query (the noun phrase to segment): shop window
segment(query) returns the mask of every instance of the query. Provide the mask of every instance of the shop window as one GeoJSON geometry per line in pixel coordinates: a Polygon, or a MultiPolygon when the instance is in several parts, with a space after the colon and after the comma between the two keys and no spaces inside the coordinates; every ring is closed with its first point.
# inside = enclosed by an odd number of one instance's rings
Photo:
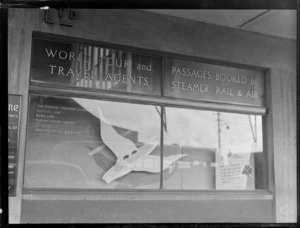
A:
{"type": "Polygon", "coordinates": [[[161,106],[104,101],[100,100],[77,98],[66,98],[34,95],[30,95],[30,105],[24,187],[29,188],[63,189],[67,188],[78,189],[168,189],[251,190],[255,189],[255,180],[259,178],[260,173],[255,173],[254,153],[263,153],[262,144],[262,120],[260,116],[196,110],[177,108],[164,108],[165,116],[161,116],[161,106]],[[161,151],[161,136],[163,140],[163,151],[161,151]]]}
{"type": "Polygon", "coordinates": [[[25,162],[24,189],[35,190],[83,190],[94,191],[123,189],[136,190],[176,191],[191,190],[249,190],[268,189],[268,158],[264,138],[264,118],[266,114],[264,74],[261,70],[203,63],[199,61],[176,58],[141,51],[121,50],[123,48],[106,47],[96,43],[90,44],[86,41],[58,37],[52,38],[42,34],[34,36],[33,43],[29,99],[29,111],[25,162]]]}

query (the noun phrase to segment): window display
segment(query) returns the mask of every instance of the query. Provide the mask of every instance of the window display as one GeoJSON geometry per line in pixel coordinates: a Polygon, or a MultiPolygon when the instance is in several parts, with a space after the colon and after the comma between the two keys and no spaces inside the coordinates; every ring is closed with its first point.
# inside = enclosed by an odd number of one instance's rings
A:
{"type": "Polygon", "coordinates": [[[30,100],[30,114],[28,130],[28,138],[25,168],[24,188],[78,188],[82,189],[125,188],[141,188],[158,189],[160,182],[160,161],[159,136],[160,130],[159,123],[159,116],[157,109],[153,106],[75,98],[62,98],[31,95],[30,100]]]}
{"type": "Polygon", "coordinates": [[[74,97],[69,98],[35,95],[31,95],[29,117],[26,154],[24,187],[30,189],[121,189],[150,189],[181,190],[185,189],[202,190],[247,190],[256,189],[255,182],[256,177],[263,174],[255,172],[255,153],[264,153],[262,147],[262,117],[258,116],[167,107],[78,98],[74,97]],[[163,150],[161,150],[161,139],[163,139],[163,150]],[[161,117],[164,121],[161,127],[161,117]]]}

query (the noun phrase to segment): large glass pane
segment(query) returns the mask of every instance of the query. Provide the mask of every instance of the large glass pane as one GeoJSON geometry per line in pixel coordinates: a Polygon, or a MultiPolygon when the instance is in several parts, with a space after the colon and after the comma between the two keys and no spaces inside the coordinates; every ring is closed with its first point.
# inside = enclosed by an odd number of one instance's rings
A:
{"type": "Polygon", "coordinates": [[[258,116],[239,114],[214,112],[174,108],[166,108],[166,113],[164,133],[164,153],[174,153],[174,151],[181,153],[183,157],[174,163],[174,173],[171,178],[163,182],[164,189],[180,189],[239,190],[261,189],[266,187],[266,174],[267,166],[262,144],[262,117],[258,116]]]}
{"type": "Polygon", "coordinates": [[[28,129],[26,151],[24,183],[24,188],[38,188],[57,189],[61,188],[84,189],[156,189],[160,188],[160,108],[154,106],[76,98],[65,98],[30,95],[28,129]]]}

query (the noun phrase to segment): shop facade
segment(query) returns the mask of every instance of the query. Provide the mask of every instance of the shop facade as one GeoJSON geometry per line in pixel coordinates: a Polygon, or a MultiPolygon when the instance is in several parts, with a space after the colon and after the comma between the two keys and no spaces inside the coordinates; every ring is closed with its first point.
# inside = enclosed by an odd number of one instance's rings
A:
{"type": "Polygon", "coordinates": [[[9,214],[11,223],[121,223],[240,222],[247,223],[296,222],[297,205],[296,182],[296,41],[230,28],[187,20],[140,10],[107,10],[67,9],[61,10],[9,9],[8,47],[9,73],[9,114],[13,122],[9,131],[10,180],[9,214]]]}

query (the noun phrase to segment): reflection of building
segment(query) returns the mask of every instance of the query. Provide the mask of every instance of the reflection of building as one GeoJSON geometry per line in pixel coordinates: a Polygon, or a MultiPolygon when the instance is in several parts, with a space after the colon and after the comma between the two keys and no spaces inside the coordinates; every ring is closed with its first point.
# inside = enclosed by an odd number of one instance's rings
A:
{"type": "MultiPolygon", "coordinates": [[[[254,20],[252,26],[248,23],[248,31],[199,21],[180,17],[179,11],[173,16],[142,10],[94,10],[76,9],[77,17],[74,21],[68,17],[70,10],[58,11],[54,9],[47,11],[31,9],[9,9],[8,47],[9,65],[9,93],[22,95],[23,102],[21,115],[17,186],[16,197],[9,197],[10,221],[17,223],[103,223],[188,222],[296,222],[296,131],[295,127],[296,87],[296,39],[257,33],[260,21],[268,22],[275,14],[280,18],[281,12],[269,12],[241,11],[239,15],[249,19],[259,16],[261,20],[254,20]],[[207,110],[260,116],[263,121],[263,153],[255,153],[255,177],[260,181],[260,189],[235,191],[213,191],[202,186],[214,185],[213,178],[200,181],[206,171],[211,178],[215,169],[206,167],[200,162],[213,163],[212,148],[203,151],[203,160],[198,160],[200,148],[179,148],[188,151],[189,155],[177,163],[181,175],[169,177],[170,182],[180,178],[180,181],[190,184],[197,183],[194,190],[170,189],[165,188],[130,190],[122,191],[122,186],[117,190],[98,189],[89,191],[70,189],[51,189],[42,184],[39,188],[26,189],[23,185],[27,159],[35,153],[41,155],[37,150],[44,150],[43,156],[47,156],[48,145],[55,145],[55,141],[48,140],[48,144],[30,144],[28,137],[29,121],[32,117],[28,112],[32,95],[42,96],[75,97],[150,106],[155,113],[154,106],[178,109],[207,110]],[[76,71],[65,70],[71,68],[91,70],[92,65],[97,63],[95,56],[103,57],[107,54],[111,59],[126,58],[133,69],[120,66],[115,68],[99,65],[94,69],[97,79],[92,79],[89,71],[76,82],[76,71]],[[93,62],[88,60],[83,68],[84,60],[78,61],[62,52],[57,59],[48,58],[44,50],[45,46],[56,42],[63,43],[62,47],[75,52],[79,48],[85,46],[84,53],[93,57],[93,62]],[[187,174],[183,167],[191,167],[195,171],[192,176],[187,174]],[[44,20],[45,12],[53,23],[44,20]],[[106,77],[108,70],[113,77],[106,77]],[[56,73],[51,74],[52,67],[56,73]],[[245,96],[238,96],[239,92],[245,96]],[[60,19],[58,12],[62,13],[60,19]]],[[[78,147],[63,144],[61,151],[66,147],[74,149],[80,155],[81,151],[78,147]]],[[[168,132],[177,123],[168,119],[168,132]]],[[[137,141],[137,132],[130,132],[131,141],[137,141]]],[[[162,152],[178,150],[177,146],[173,145],[162,152]]],[[[277,20],[275,15],[272,25],[286,20],[277,20]]],[[[79,155],[71,157],[78,163],[79,155]]],[[[293,18],[293,12],[287,12],[288,17],[293,18]]],[[[73,167],[69,167],[67,172],[75,172],[73,167]]],[[[202,127],[191,122],[191,127],[202,127]]],[[[162,124],[159,120],[150,124],[162,124]]],[[[78,170],[78,178],[84,179],[78,170]]],[[[121,115],[123,110],[114,110],[121,115]]],[[[160,154],[160,148],[154,152],[160,154]]],[[[173,182],[171,186],[176,186],[177,182],[173,182]]],[[[128,131],[120,128],[120,132],[128,131]]],[[[40,135],[36,134],[37,142],[40,135]]],[[[58,154],[59,159],[64,155],[58,154]]],[[[60,136],[56,135],[58,142],[60,136]]]]}

